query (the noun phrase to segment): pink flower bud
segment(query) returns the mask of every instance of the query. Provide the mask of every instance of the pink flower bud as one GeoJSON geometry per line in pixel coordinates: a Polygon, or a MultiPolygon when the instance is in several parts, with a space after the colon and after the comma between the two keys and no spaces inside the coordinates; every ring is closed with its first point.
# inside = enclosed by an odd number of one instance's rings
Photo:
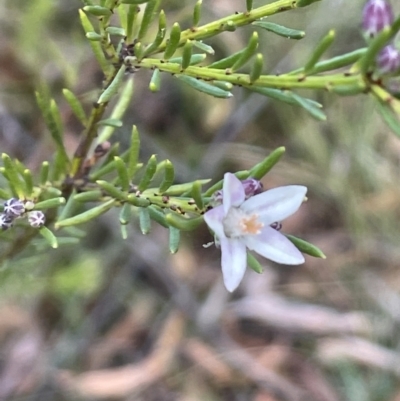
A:
{"type": "Polygon", "coordinates": [[[247,199],[262,192],[263,190],[263,186],[261,182],[253,178],[249,178],[242,181],[243,189],[244,187],[245,195],[246,199],[247,199]]]}
{"type": "Polygon", "coordinates": [[[385,0],[368,0],[364,7],[363,12],[362,27],[368,37],[373,37],[383,29],[386,27],[391,26],[394,20],[393,10],[390,4],[385,0]]]}
{"type": "Polygon", "coordinates": [[[397,72],[400,68],[400,52],[392,45],[386,45],[381,51],[378,56],[376,61],[378,69],[381,74],[389,74],[397,72]]]}

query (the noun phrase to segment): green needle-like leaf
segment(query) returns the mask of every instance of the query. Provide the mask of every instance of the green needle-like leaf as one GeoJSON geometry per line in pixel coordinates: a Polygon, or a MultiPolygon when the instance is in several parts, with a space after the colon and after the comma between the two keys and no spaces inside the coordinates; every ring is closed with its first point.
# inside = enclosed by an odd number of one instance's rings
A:
{"type": "Polygon", "coordinates": [[[335,38],[335,32],[334,30],[330,30],[327,35],[323,37],[314,50],[309,59],[306,63],[304,67],[304,72],[305,74],[309,74],[312,70],[316,64],[322,56],[332,44],[335,38]]]}
{"type": "Polygon", "coordinates": [[[85,112],[81,103],[78,99],[71,91],[67,89],[63,89],[63,94],[75,116],[81,121],[84,126],[86,126],[87,122],[87,117],[85,112]]]}
{"type": "Polygon", "coordinates": [[[251,24],[257,26],[266,30],[274,33],[280,36],[290,39],[300,39],[304,38],[306,32],[298,30],[289,28],[275,23],[263,21],[256,21],[251,24]]]}
{"type": "Polygon", "coordinates": [[[322,251],[319,248],[312,244],[306,241],[291,235],[286,235],[287,238],[302,252],[311,256],[319,258],[326,259],[326,257],[322,251]]]}
{"type": "Polygon", "coordinates": [[[164,55],[164,59],[167,60],[171,58],[174,54],[179,45],[181,36],[181,29],[179,24],[178,23],[174,23],[172,27],[170,35],[168,40],[167,43],[164,55]]]}
{"type": "Polygon", "coordinates": [[[139,223],[142,234],[146,235],[150,232],[151,226],[151,221],[149,212],[147,208],[140,208],[139,211],[139,223]]]}
{"type": "Polygon", "coordinates": [[[51,230],[44,226],[39,229],[39,232],[42,236],[48,243],[53,249],[58,248],[58,242],[56,237],[51,230]]]}
{"type": "Polygon", "coordinates": [[[261,265],[255,257],[249,252],[247,252],[247,265],[254,271],[259,274],[263,273],[263,270],[261,265]]]}
{"type": "Polygon", "coordinates": [[[153,178],[156,172],[157,168],[157,160],[155,155],[152,155],[149,160],[146,166],[145,171],[141,180],[138,186],[138,191],[142,192],[146,189],[147,189],[153,178]]]}
{"type": "Polygon", "coordinates": [[[162,0],[151,0],[147,2],[145,10],[143,16],[141,24],[138,35],[138,40],[141,41],[144,37],[147,32],[152,21],[160,5],[161,1],[162,0]]]}
{"type": "Polygon", "coordinates": [[[179,247],[180,237],[180,230],[174,227],[170,226],[169,229],[169,249],[171,253],[172,254],[178,253],[177,252],[179,247]]]}
{"type": "Polygon", "coordinates": [[[280,159],[283,155],[285,151],[285,147],[279,147],[272,152],[262,161],[253,167],[249,172],[248,176],[256,179],[261,180],[275,165],[280,159]]]}
{"type": "Polygon", "coordinates": [[[218,98],[229,98],[233,96],[231,93],[213,85],[189,76],[183,75],[177,75],[176,77],[196,90],[218,98]]]}
{"type": "Polygon", "coordinates": [[[85,212],[69,218],[59,221],[55,224],[55,228],[58,229],[64,227],[72,226],[85,223],[90,221],[96,218],[105,213],[113,207],[115,203],[115,199],[111,199],[85,212]]]}
{"type": "Polygon", "coordinates": [[[174,167],[172,163],[168,160],[165,160],[164,167],[164,176],[163,180],[160,185],[159,190],[158,190],[160,194],[164,193],[170,188],[174,181],[175,172],[174,171],[174,167]]]}

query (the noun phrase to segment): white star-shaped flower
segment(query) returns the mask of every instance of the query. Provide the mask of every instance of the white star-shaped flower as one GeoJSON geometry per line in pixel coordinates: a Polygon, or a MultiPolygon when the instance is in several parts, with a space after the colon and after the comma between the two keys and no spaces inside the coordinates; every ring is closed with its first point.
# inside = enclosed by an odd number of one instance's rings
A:
{"type": "Polygon", "coordinates": [[[269,225],[283,220],[297,211],[305,198],[307,187],[294,185],[275,188],[256,195],[246,200],[245,193],[242,183],[236,176],[227,172],[224,177],[222,199],[222,204],[206,212],[204,218],[207,225],[214,233],[222,254],[222,268],[224,283],[229,292],[236,289],[244,276],[247,264],[247,248],[275,262],[290,265],[304,264],[304,258],[300,251],[282,234],[269,225]]]}

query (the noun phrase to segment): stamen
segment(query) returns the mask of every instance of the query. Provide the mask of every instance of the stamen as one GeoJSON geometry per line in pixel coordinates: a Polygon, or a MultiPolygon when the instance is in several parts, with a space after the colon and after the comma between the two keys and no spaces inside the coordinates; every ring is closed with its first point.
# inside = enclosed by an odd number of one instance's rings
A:
{"type": "Polygon", "coordinates": [[[242,220],[241,220],[240,224],[243,234],[252,235],[256,235],[260,233],[262,228],[263,228],[264,224],[258,221],[258,217],[257,213],[249,216],[243,216],[242,220]]]}

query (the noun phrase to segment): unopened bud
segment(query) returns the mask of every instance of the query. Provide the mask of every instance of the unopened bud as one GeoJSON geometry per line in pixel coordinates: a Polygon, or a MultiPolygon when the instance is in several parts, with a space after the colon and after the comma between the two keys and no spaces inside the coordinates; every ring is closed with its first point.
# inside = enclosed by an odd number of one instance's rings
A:
{"type": "Polygon", "coordinates": [[[394,16],[392,8],[389,2],[385,0],[368,0],[364,7],[363,12],[362,27],[368,37],[373,37],[383,29],[387,27],[391,26],[394,20],[394,16]]]}
{"type": "Polygon", "coordinates": [[[21,216],[25,211],[25,206],[23,202],[15,198],[12,198],[7,200],[4,204],[4,213],[13,218],[21,216]]]}
{"type": "Polygon", "coordinates": [[[28,219],[29,223],[32,227],[39,228],[43,226],[45,222],[45,216],[43,212],[41,211],[32,211],[28,213],[28,219]]]}
{"type": "MultiPolygon", "coordinates": [[[[245,192],[245,199],[247,199],[262,192],[263,190],[263,186],[261,182],[260,181],[253,178],[249,178],[241,181],[243,188],[245,192]]],[[[223,191],[221,190],[217,190],[212,196],[212,203],[215,207],[223,202],[223,191]]]]}
{"type": "Polygon", "coordinates": [[[4,213],[3,213],[1,214],[0,215],[0,227],[3,231],[6,230],[12,226],[13,222],[13,217],[4,213]]]}
{"type": "Polygon", "coordinates": [[[381,51],[378,56],[376,61],[378,69],[381,74],[389,74],[397,72],[400,68],[400,52],[392,45],[386,45],[381,51]]]}
{"type": "Polygon", "coordinates": [[[260,181],[253,178],[249,178],[242,181],[242,184],[245,191],[245,195],[246,199],[247,199],[262,192],[263,190],[263,186],[261,182],[260,181]]]}

